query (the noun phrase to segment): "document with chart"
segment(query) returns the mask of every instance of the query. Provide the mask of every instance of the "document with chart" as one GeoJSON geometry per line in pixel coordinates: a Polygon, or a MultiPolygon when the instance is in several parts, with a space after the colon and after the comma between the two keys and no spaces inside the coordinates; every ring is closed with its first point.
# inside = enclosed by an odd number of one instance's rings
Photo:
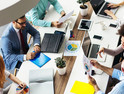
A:
{"type": "Polygon", "coordinates": [[[77,56],[80,48],[80,42],[82,41],[75,41],[77,40],[74,41],[70,40],[66,42],[64,53],[64,56],[77,56]]]}
{"type": "Polygon", "coordinates": [[[84,69],[87,73],[87,74],[91,76],[92,70],[92,66],[89,59],[84,55],[83,57],[83,61],[82,59],[84,69]]]}

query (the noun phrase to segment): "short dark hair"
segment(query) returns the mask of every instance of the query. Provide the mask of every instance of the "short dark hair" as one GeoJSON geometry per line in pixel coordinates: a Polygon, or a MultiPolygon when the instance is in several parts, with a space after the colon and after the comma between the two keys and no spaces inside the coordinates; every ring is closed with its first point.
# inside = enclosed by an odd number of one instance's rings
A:
{"type": "Polygon", "coordinates": [[[118,33],[120,36],[124,36],[124,24],[123,24],[118,31],[118,33]]]}
{"type": "Polygon", "coordinates": [[[14,21],[17,22],[19,18],[20,19],[25,17],[25,15],[22,16],[14,21]]]}

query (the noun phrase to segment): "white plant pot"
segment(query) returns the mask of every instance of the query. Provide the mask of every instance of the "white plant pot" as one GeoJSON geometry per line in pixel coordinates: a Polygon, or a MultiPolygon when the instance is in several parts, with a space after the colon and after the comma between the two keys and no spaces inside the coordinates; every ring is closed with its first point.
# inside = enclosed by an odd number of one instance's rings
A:
{"type": "Polygon", "coordinates": [[[62,68],[58,68],[57,66],[58,72],[60,75],[64,75],[66,72],[66,67],[62,68]]]}
{"type": "Polygon", "coordinates": [[[80,11],[82,16],[86,16],[88,13],[88,6],[86,4],[87,8],[85,9],[81,9],[80,7],[81,10],[80,11]]]}

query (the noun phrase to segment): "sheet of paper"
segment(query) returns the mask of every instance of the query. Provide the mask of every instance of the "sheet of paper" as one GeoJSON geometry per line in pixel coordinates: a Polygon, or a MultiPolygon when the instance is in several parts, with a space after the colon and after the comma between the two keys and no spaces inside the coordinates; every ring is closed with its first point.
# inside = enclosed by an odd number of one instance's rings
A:
{"type": "Polygon", "coordinates": [[[75,94],[94,94],[95,91],[93,86],[87,83],[82,82],[78,81],[75,81],[75,82],[70,92],[74,93],[75,94]]]}
{"type": "Polygon", "coordinates": [[[83,66],[88,75],[92,76],[91,75],[92,70],[92,66],[89,59],[84,55],[83,57],[83,61],[81,62],[83,62],[83,66]]]}
{"type": "Polygon", "coordinates": [[[75,41],[77,40],[74,41],[70,40],[66,42],[64,53],[64,56],[77,56],[80,48],[80,42],[82,41],[75,41]]]}
{"type": "Polygon", "coordinates": [[[72,11],[66,15],[59,19],[59,23],[61,23],[68,19],[71,15],[72,17],[72,15],[74,11],[75,10],[72,11]]]}

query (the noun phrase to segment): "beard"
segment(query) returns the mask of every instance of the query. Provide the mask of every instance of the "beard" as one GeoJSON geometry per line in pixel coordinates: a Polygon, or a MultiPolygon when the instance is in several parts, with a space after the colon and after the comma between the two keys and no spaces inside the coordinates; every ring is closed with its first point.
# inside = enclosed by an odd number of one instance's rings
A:
{"type": "Polygon", "coordinates": [[[25,28],[25,26],[22,26],[21,29],[24,30],[25,28]]]}

